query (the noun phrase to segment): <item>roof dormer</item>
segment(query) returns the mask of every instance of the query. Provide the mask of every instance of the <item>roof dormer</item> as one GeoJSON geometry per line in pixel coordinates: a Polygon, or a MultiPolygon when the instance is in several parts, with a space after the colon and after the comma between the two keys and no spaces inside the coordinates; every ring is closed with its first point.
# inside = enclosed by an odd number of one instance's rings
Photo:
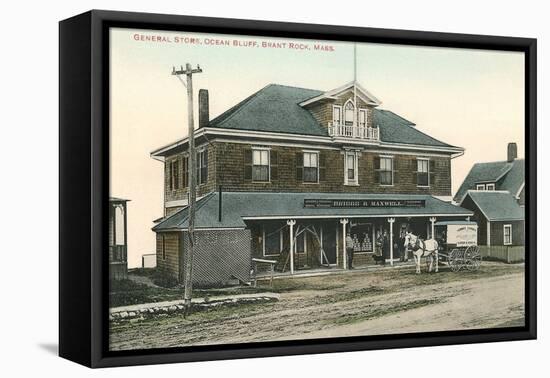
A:
{"type": "Polygon", "coordinates": [[[307,107],[307,106],[323,100],[337,100],[343,97],[355,96],[367,105],[375,107],[381,105],[382,102],[371,93],[362,87],[359,83],[353,81],[342,86],[326,92],[301,102],[299,105],[303,107],[307,107]]]}
{"type": "Polygon", "coordinates": [[[335,139],[358,140],[369,142],[379,142],[380,138],[380,134],[377,125],[374,124],[374,108],[382,104],[376,97],[355,82],[352,82],[338,88],[325,92],[301,102],[299,105],[308,110],[317,120],[322,126],[327,128],[328,134],[335,139]]]}

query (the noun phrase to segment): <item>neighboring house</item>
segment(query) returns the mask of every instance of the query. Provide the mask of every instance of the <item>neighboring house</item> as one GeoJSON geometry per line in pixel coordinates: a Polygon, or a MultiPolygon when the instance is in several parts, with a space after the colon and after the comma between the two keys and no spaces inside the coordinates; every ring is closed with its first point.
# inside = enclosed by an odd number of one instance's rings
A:
{"type": "Polygon", "coordinates": [[[109,262],[110,266],[109,273],[111,279],[123,279],[127,278],[128,265],[127,264],[127,203],[129,200],[118,198],[110,197],[109,202],[109,262]]]}
{"type": "MultiPolygon", "coordinates": [[[[451,204],[451,159],[463,154],[464,149],[444,143],[416,129],[415,124],[388,110],[379,109],[380,100],[354,82],[328,92],[280,85],[268,85],[212,120],[208,120],[208,91],[199,90],[199,128],[196,132],[198,193],[196,222],[198,259],[194,260],[194,281],[201,283],[224,282],[231,276],[244,280],[248,279],[251,257],[278,260],[278,267],[293,270],[332,266],[346,268],[345,233],[352,232],[355,266],[372,263],[377,237],[385,231],[393,240],[385,256],[391,263],[398,255],[393,246],[405,229],[429,238],[436,220],[465,219],[473,212],[451,204]]],[[[188,180],[188,142],[185,138],[151,152],[151,156],[165,164],[164,201],[165,217],[152,228],[157,234],[157,268],[182,280],[186,244],[188,180]]]]}
{"type": "Polygon", "coordinates": [[[508,157],[506,161],[478,163],[473,166],[454,198],[457,203],[462,207],[472,210],[474,214],[473,220],[477,221],[479,230],[478,241],[479,245],[496,246],[515,246],[524,244],[525,222],[525,168],[524,159],[517,159],[517,145],[511,142],[508,146],[508,157]]]}

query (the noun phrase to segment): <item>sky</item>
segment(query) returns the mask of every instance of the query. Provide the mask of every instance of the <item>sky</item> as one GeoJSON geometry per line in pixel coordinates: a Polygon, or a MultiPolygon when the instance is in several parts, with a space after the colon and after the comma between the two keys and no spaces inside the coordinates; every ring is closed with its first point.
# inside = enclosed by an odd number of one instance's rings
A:
{"type": "MultiPolygon", "coordinates": [[[[193,76],[195,99],[200,88],[209,89],[211,119],[263,87],[271,83],[323,90],[333,89],[354,80],[354,45],[347,42],[286,39],[112,28],[110,34],[110,195],[130,199],[128,206],[128,253],[129,267],[140,266],[142,254],[155,253],[155,235],[151,230],[153,220],[163,216],[163,164],[150,158],[150,152],[187,135],[187,100],[185,87],[171,73],[173,65],[178,67],[188,62],[195,66],[199,63],[204,72],[193,76]]],[[[419,130],[447,143],[465,148],[465,155],[452,160],[452,188],[454,194],[475,162],[505,160],[507,142],[517,142],[519,157],[524,157],[524,53],[478,50],[357,43],[357,81],[382,102],[380,108],[390,110],[415,123],[419,130]]]]}

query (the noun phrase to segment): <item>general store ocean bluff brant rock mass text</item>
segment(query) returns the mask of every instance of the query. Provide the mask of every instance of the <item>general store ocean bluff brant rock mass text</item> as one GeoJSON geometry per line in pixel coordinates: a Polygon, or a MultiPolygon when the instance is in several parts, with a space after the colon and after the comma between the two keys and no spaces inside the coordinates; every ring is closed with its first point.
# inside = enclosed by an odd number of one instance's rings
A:
{"type": "MultiPolygon", "coordinates": [[[[328,92],[273,84],[266,86],[212,120],[209,119],[209,95],[207,90],[199,90],[199,128],[196,133],[198,194],[196,221],[196,243],[193,280],[198,285],[221,285],[235,279],[249,282],[252,258],[277,260],[277,269],[294,273],[300,269],[347,268],[346,236],[349,232],[353,242],[353,266],[358,267],[374,263],[373,254],[379,253],[376,240],[386,232],[391,242],[383,257],[391,263],[399,256],[394,246],[407,230],[428,239],[433,235],[436,221],[468,219],[474,212],[451,204],[451,160],[463,154],[464,149],[442,142],[419,131],[415,124],[388,110],[379,109],[380,101],[357,83],[353,82],[328,92]]],[[[157,268],[183,282],[186,246],[188,170],[187,138],[153,151],[150,155],[164,164],[164,215],[153,228],[157,235],[157,268]]]]}

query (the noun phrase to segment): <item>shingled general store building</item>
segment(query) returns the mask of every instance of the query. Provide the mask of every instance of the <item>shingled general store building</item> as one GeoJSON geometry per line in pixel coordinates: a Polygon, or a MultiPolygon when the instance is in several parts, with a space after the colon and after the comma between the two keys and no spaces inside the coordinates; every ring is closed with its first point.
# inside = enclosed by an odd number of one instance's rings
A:
{"type": "MultiPolygon", "coordinates": [[[[473,215],[472,211],[451,204],[451,160],[463,154],[463,148],[444,143],[417,130],[415,124],[390,111],[378,108],[381,101],[355,82],[327,92],[272,84],[265,87],[212,120],[208,116],[208,91],[199,90],[199,128],[196,133],[198,192],[196,220],[196,244],[193,280],[197,283],[211,284],[224,283],[233,278],[248,281],[253,258],[276,260],[278,269],[294,274],[301,270],[329,268],[347,269],[345,234],[350,231],[353,242],[355,268],[372,264],[378,235],[387,230],[392,241],[385,257],[391,264],[397,256],[394,247],[401,233],[408,230],[425,237],[431,237],[437,221],[464,220],[473,215]]],[[[157,268],[182,280],[187,237],[188,142],[185,138],[152,152],[151,156],[164,164],[164,216],[153,228],[157,235],[157,268]]]]}

